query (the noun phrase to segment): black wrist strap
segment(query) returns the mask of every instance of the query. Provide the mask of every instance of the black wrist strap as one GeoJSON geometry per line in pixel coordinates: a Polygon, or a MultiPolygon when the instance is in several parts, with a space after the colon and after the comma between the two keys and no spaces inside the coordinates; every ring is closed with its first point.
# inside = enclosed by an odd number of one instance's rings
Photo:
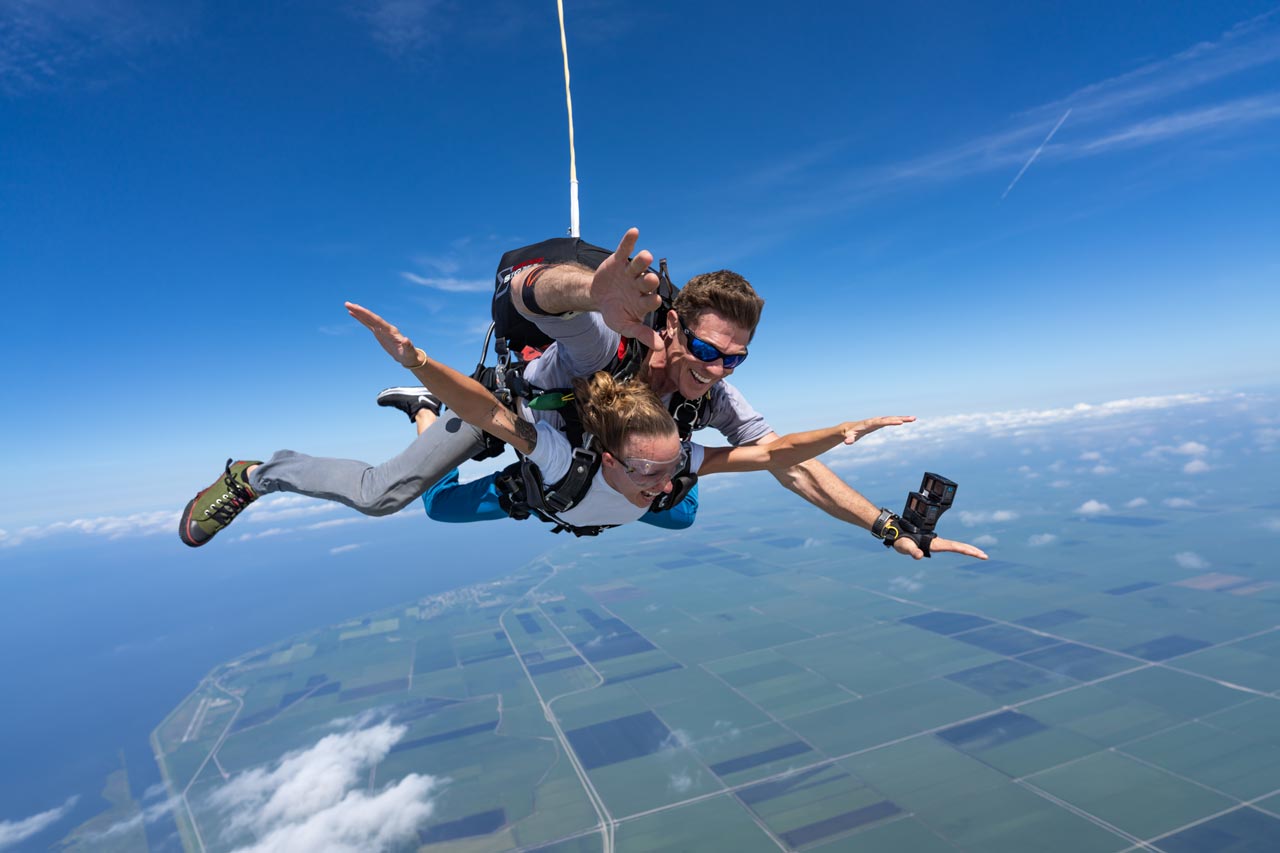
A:
{"type": "Polygon", "coordinates": [[[544,264],[534,267],[526,276],[520,294],[522,302],[530,313],[541,316],[557,316],[544,310],[537,304],[534,288],[538,279],[549,269],[549,265],[544,264]]]}
{"type": "Polygon", "coordinates": [[[888,546],[900,535],[901,527],[901,521],[896,515],[886,508],[881,508],[879,515],[870,528],[871,534],[877,538],[885,541],[888,546]]]}
{"type": "Polygon", "coordinates": [[[931,558],[930,544],[937,535],[931,531],[926,532],[920,530],[909,522],[897,516],[891,516],[893,522],[886,522],[884,526],[887,535],[890,528],[890,524],[895,525],[892,529],[896,535],[881,537],[886,548],[891,548],[898,538],[908,538],[916,544],[927,558],[931,558]]]}

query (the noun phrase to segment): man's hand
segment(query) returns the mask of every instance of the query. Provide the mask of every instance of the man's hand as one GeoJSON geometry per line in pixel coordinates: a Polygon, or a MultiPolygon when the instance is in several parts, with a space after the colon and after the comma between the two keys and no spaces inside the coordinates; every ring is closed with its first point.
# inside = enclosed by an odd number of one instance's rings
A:
{"type": "MultiPolygon", "coordinates": [[[[952,552],[983,560],[988,559],[988,555],[979,548],[965,543],[939,537],[932,540],[930,547],[931,553],[946,552],[952,552]]],[[[917,560],[924,558],[924,553],[915,542],[903,536],[894,541],[893,545],[894,549],[917,560]]]]}
{"type": "Polygon", "coordinates": [[[916,421],[915,416],[884,416],[880,417],[842,424],[845,436],[843,443],[847,445],[852,444],[861,438],[884,427],[900,425],[916,421]]]}
{"type": "Polygon", "coordinates": [[[418,364],[420,360],[416,349],[411,340],[396,327],[375,313],[354,303],[344,303],[350,315],[371,331],[384,349],[401,365],[410,368],[418,364]]]}
{"type": "Polygon", "coordinates": [[[624,235],[616,251],[602,262],[593,275],[589,291],[591,303],[598,308],[606,325],[626,337],[635,338],[652,349],[659,350],[663,348],[663,343],[658,333],[644,322],[646,315],[660,307],[661,299],[656,292],[660,281],[655,274],[647,272],[653,261],[653,255],[645,249],[628,260],[638,241],[639,230],[631,227],[624,235]]]}

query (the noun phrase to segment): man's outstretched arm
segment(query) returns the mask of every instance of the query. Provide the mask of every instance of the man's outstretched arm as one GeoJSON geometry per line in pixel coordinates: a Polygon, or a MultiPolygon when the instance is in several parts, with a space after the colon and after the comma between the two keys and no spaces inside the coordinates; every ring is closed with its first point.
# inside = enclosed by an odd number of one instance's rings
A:
{"type": "Polygon", "coordinates": [[[639,237],[638,229],[632,228],[626,232],[616,250],[595,270],[575,264],[524,267],[513,276],[510,290],[513,307],[524,316],[535,321],[541,316],[594,311],[600,312],[607,326],[625,336],[635,338],[652,347],[662,346],[656,332],[644,323],[645,316],[659,307],[662,301],[656,292],[659,283],[656,275],[648,271],[654,258],[646,249],[631,257],[639,237]]]}
{"type": "MultiPolygon", "coordinates": [[[[879,508],[843,481],[826,466],[817,460],[811,460],[784,470],[771,472],[782,485],[831,516],[869,531],[879,514],[879,508]]],[[[938,537],[930,545],[931,552],[953,552],[985,560],[988,556],[980,549],[968,544],[938,537]]],[[[898,539],[893,546],[897,551],[917,559],[923,559],[923,553],[913,541],[904,537],[898,539]]],[[[772,432],[762,437],[758,443],[769,443],[780,437],[772,432]]]]}

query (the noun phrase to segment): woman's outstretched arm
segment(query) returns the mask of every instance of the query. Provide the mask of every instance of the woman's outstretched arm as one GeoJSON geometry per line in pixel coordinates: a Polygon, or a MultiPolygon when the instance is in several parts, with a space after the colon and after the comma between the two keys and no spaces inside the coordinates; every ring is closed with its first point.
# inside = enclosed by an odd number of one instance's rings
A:
{"type": "Polygon", "coordinates": [[[479,382],[442,363],[430,358],[396,327],[373,312],[348,301],[345,305],[350,315],[370,330],[381,345],[397,362],[408,369],[461,419],[510,444],[514,449],[523,454],[531,453],[538,437],[533,424],[521,418],[494,398],[479,382]]]}
{"type": "Polygon", "coordinates": [[[763,470],[782,470],[804,462],[840,444],[850,444],[883,427],[900,425],[915,421],[915,416],[886,416],[853,422],[848,422],[828,428],[789,434],[769,443],[736,447],[705,447],[704,460],[697,473],[701,476],[715,473],[763,470]]]}

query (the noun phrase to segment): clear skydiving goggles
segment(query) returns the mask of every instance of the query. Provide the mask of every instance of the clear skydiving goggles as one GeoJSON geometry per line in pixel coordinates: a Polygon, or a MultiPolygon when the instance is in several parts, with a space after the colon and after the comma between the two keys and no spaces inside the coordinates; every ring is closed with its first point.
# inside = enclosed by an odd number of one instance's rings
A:
{"type": "Polygon", "coordinates": [[[621,464],[632,484],[643,487],[664,484],[676,476],[687,465],[689,458],[687,448],[682,443],[680,454],[673,459],[662,461],[651,460],[637,457],[619,457],[615,455],[614,459],[621,464]]]}

